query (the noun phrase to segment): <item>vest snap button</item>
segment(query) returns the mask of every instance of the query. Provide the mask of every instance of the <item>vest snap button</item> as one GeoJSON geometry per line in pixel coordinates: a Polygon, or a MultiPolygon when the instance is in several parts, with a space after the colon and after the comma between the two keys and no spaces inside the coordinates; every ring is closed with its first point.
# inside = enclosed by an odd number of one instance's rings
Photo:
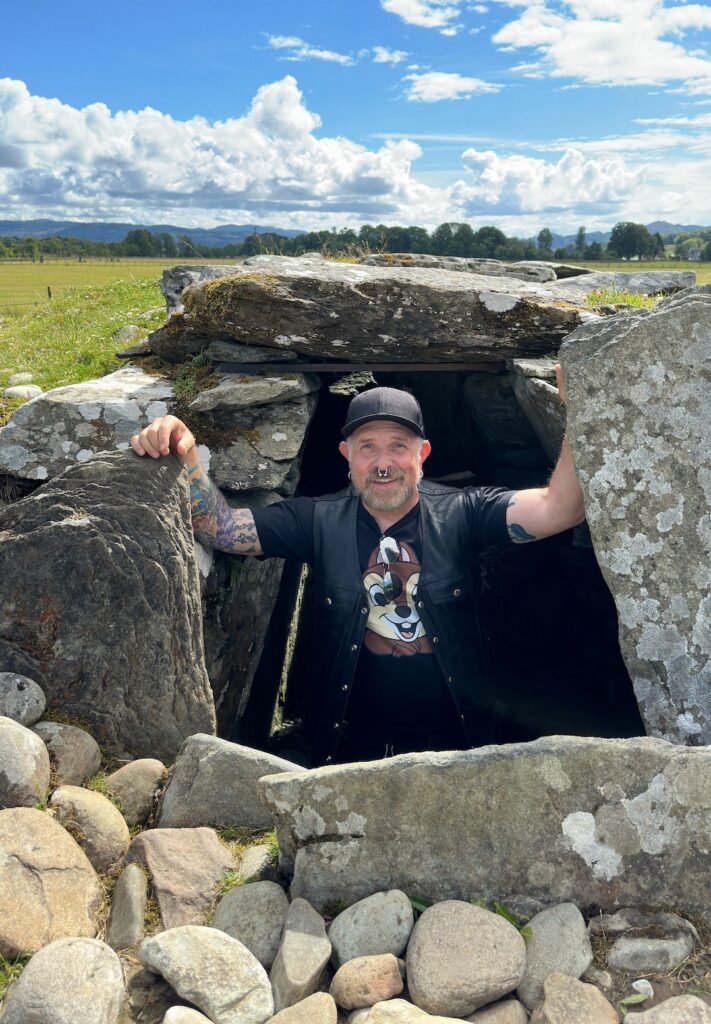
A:
{"type": "Polygon", "coordinates": [[[439,637],[437,636],[433,636],[432,638],[432,642],[433,644],[437,644],[439,641],[439,637]]]}
{"type": "Polygon", "coordinates": [[[332,600],[330,597],[326,597],[325,599],[325,603],[328,607],[329,606],[332,604],[332,600]]]}
{"type": "Polygon", "coordinates": [[[423,600],[419,600],[417,603],[417,607],[421,609],[424,608],[425,603],[424,602],[423,600]]]}
{"type": "Polygon", "coordinates": [[[456,588],[453,590],[453,594],[456,598],[457,597],[461,596],[461,590],[460,588],[456,588]]]}
{"type": "Polygon", "coordinates": [[[368,608],[367,606],[363,606],[361,609],[361,614],[365,615],[368,614],[368,608]]]}
{"type": "Polygon", "coordinates": [[[454,676],[449,676],[447,680],[448,683],[450,684],[454,683],[454,676]]]}
{"type": "Polygon", "coordinates": [[[341,687],[342,691],[347,692],[348,688],[348,685],[346,684],[341,687]]]}
{"type": "Polygon", "coordinates": [[[351,649],[352,652],[356,652],[358,649],[358,645],[354,643],[355,644],[352,644],[350,649],[351,649]]]}

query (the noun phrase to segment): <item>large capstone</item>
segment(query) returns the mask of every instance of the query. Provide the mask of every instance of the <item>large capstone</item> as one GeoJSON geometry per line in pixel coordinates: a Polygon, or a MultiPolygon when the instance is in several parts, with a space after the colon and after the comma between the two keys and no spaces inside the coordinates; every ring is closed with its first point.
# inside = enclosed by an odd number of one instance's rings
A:
{"type": "Polygon", "coordinates": [[[490,904],[499,899],[523,917],[559,901],[612,909],[623,905],[669,905],[711,919],[711,892],[707,884],[711,823],[711,749],[682,747],[647,737],[624,740],[554,737],[529,743],[487,747],[463,752],[408,754],[381,761],[271,776],[259,783],[277,822],[283,868],[294,873],[291,891],[321,909],[341,900],[350,904],[374,892],[397,888],[410,895],[436,900],[476,898],[490,904]]]}
{"type": "Polygon", "coordinates": [[[711,438],[711,285],[688,290],[647,311],[619,316],[579,328],[560,348],[568,386],[568,428],[597,558],[618,610],[621,648],[648,733],[680,743],[711,744],[711,438]]]}
{"type": "Polygon", "coordinates": [[[187,479],[177,459],[140,459],[132,453],[102,454],[65,472],[24,499],[0,510],[0,571],[3,581],[3,599],[0,611],[0,659],[6,669],[30,676],[42,686],[49,704],[89,724],[97,741],[136,756],[157,756],[170,763],[185,737],[196,732],[215,732],[215,713],[204,661],[198,567],[190,523],[187,479]]]}
{"type": "Polygon", "coordinates": [[[496,360],[509,356],[548,351],[585,318],[577,298],[569,302],[548,290],[550,285],[510,278],[427,268],[379,267],[279,257],[253,257],[227,276],[190,285],[181,295],[186,311],[170,329],[173,334],[185,331],[194,336],[230,337],[236,340],[333,359],[415,359],[423,361],[474,359],[496,360]]]}

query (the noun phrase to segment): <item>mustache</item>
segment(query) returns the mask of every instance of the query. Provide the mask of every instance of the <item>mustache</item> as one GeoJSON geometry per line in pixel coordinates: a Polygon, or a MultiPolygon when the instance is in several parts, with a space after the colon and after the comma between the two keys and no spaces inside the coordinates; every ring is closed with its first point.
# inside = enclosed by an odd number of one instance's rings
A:
{"type": "Polygon", "coordinates": [[[384,475],[378,475],[377,470],[367,475],[365,482],[368,483],[386,480],[392,480],[398,482],[404,480],[404,474],[400,473],[397,473],[389,467],[384,475]]]}

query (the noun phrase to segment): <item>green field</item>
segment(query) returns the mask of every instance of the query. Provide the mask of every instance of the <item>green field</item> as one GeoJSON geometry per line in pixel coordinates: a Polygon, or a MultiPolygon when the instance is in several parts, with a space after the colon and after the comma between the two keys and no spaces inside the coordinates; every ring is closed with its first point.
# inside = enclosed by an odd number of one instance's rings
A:
{"type": "MultiPolygon", "coordinates": [[[[55,299],[71,288],[82,289],[118,281],[157,282],[165,268],[179,264],[210,262],[205,260],[173,259],[169,260],[139,259],[127,259],[115,260],[47,260],[43,262],[17,261],[0,262],[0,316],[21,315],[48,302],[48,287],[55,299]]],[[[157,291],[156,304],[163,302],[163,296],[157,291]]],[[[213,261],[227,264],[241,261],[213,261]]]]}

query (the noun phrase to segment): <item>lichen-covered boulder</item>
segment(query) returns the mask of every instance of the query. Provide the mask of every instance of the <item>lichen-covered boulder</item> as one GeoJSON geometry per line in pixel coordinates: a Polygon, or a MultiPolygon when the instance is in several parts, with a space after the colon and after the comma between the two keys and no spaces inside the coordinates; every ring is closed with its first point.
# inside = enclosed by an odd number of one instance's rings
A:
{"type": "Polygon", "coordinates": [[[682,292],[650,310],[621,315],[581,327],[566,339],[560,351],[568,389],[568,429],[597,559],[618,608],[621,651],[631,675],[639,707],[649,733],[678,743],[711,744],[711,514],[711,430],[709,373],[711,369],[711,285],[682,292]]]}
{"type": "Polygon", "coordinates": [[[0,574],[3,580],[3,600],[0,609],[0,661],[6,668],[35,678],[47,695],[48,703],[89,724],[96,739],[116,750],[171,760],[186,735],[215,731],[214,705],[202,651],[202,620],[198,566],[190,522],[187,478],[177,459],[140,459],[132,453],[101,454],[53,479],[26,498],[0,509],[0,574]],[[42,573],[36,572],[39,537],[42,551],[42,573]]]}
{"type": "Polygon", "coordinates": [[[24,726],[30,727],[41,718],[46,706],[46,698],[40,686],[33,680],[13,672],[0,672],[0,716],[8,717],[24,726]]]}

